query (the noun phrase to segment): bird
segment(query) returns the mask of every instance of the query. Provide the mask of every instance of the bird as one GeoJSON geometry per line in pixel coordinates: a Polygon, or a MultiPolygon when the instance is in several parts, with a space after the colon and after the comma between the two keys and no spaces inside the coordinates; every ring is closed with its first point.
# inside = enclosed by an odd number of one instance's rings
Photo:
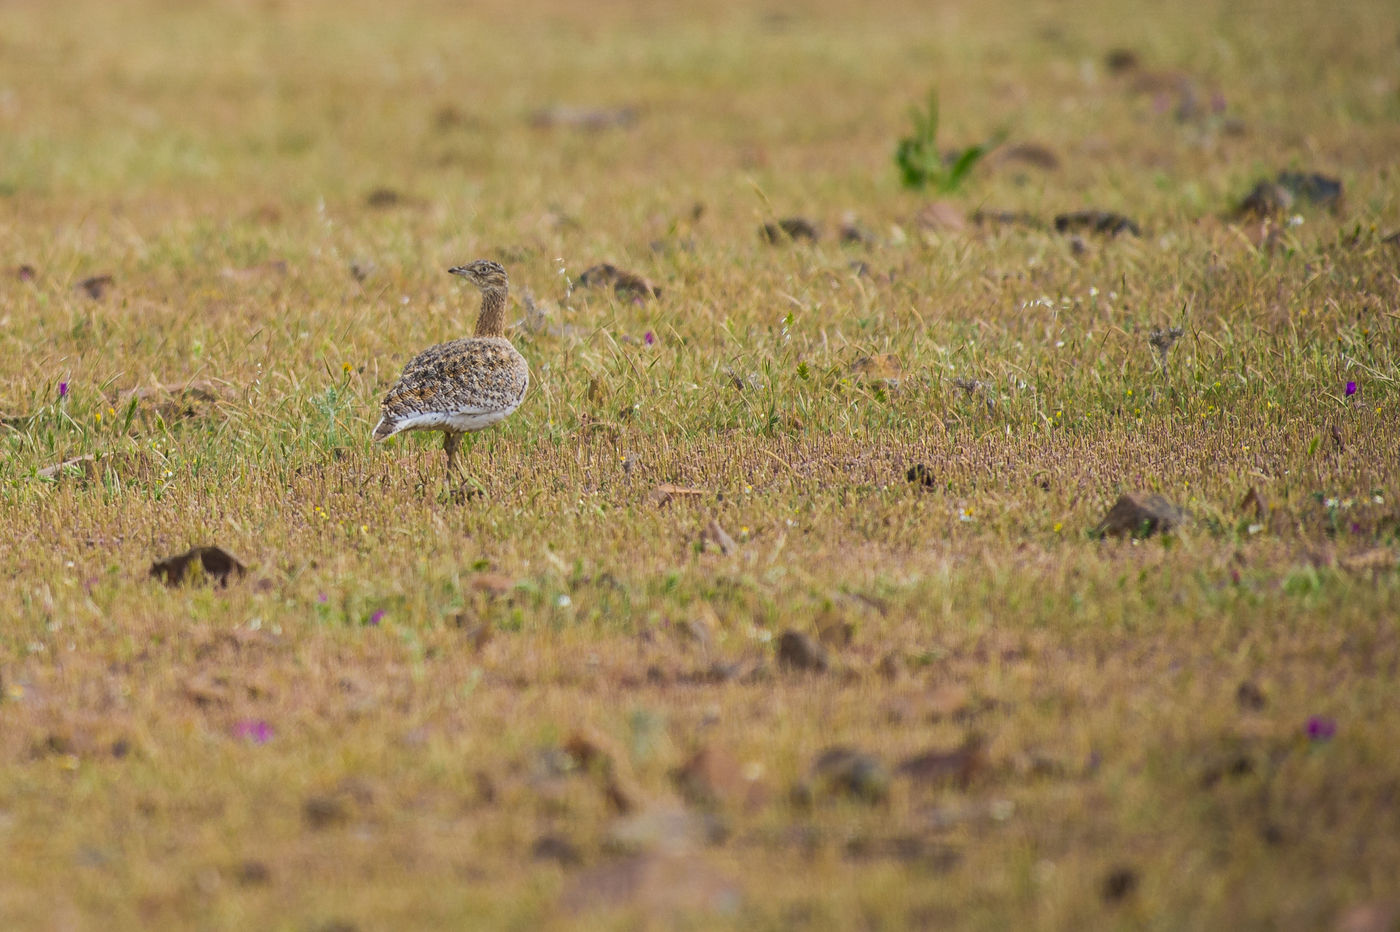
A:
{"type": "Polygon", "coordinates": [[[529,385],[528,363],[504,334],[503,321],[509,288],[507,271],[495,261],[482,259],[448,269],[449,273],[466,279],[481,290],[482,300],[474,336],[434,345],[414,356],[382,401],[381,417],[373,431],[373,439],[379,443],[405,430],[443,431],[449,478],[454,473],[456,456],[463,434],[484,429],[506,418],[520,406],[529,385]]]}

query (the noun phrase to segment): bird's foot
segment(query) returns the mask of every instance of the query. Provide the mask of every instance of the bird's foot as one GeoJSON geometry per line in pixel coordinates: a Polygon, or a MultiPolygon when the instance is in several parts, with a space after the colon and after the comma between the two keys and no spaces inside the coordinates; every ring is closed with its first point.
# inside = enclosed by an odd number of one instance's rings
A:
{"type": "Polygon", "coordinates": [[[475,499],[485,498],[485,489],[472,477],[461,477],[459,482],[453,483],[450,476],[439,499],[445,503],[461,505],[475,499]]]}

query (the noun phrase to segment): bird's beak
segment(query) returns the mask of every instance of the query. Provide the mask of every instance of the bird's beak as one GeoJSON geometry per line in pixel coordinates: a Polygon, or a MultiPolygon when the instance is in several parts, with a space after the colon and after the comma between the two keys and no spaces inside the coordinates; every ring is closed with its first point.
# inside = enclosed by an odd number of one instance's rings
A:
{"type": "Polygon", "coordinates": [[[450,274],[465,277],[469,274],[467,267],[456,266],[458,267],[453,267],[448,270],[450,274]]]}

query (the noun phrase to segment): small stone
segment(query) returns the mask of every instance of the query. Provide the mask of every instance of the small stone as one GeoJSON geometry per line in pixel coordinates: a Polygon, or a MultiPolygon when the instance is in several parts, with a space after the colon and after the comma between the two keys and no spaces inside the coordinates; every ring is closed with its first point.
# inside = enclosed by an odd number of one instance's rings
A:
{"type": "Polygon", "coordinates": [[[1038,143],[1028,142],[1008,146],[995,151],[992,160],[995,164],[1016,163],[1048,171],[1057,170],[1061,164],[1059,157],[1046,146],[1038,143]]]}
{"type": "Polygon", "coordinates": [[[918,463],[908,468],[906,472],[906,478],[908,482],[915,483],[924,488],[934,488],[937,484],[937,479],[933,471],[924,464],[918,463]]]}
{"type": "Polygon", "coordinates": [[[115,279],[110,275],[99,275],[86,278],[80,281],[76,287],[94,300],[101,299],[113,285],[115,279]]]}
{"type": "Polygon", "coordinates": [[[471,588],[493,598],[501,597],[510,594],[516,586],[516,581],[510,577],[500,573],[480,573],[472,578],[470,584],[471,588]]]}
{"type": "Polygon", "coordinates": [[[269,884],[271,880],[271,871],[265,863],[255,860],[245,860],[236,866],[233,873],[237,883],[242,886],[257,886],[269,884]]]}
{"type": "Polygon", "coordinates": [[[1289,212],[1301,202],[1335,211],[1340,209],[1342,201],[1342,184],[1340,180],[1316,173],[1282,171],[1274,181],[1260,180],[1240,203],[1236,211],[1237,215],[1259,218],[1270,218],[1289,212]]]}
{"type": "Polygon", "coordinates": [[[1126,48],[1113,48],[1105,56],[1104,63],[1107,70],[1113,74],[1120,74],[1135,70],[1140,67],[1140,60],[1136,51],[1126,48]]]}
{"type": "Polygon", "coordinates": [[[737,542],[733,538],[717,521],[712,519],[708,524],[702,535],[702,541],[714,545],[725,555],[731,555],[739,550],[737,542]]]}
{"type": "Polygon", "coordinates": [[[1294,195],[1280,184],[1267,181],[1260,181],[1241,202],[1236,210],[1238,215],[1262,218],[1275,216],[1290,210],[1294,202],[1294,195]]]}
{"type": "Polygon", "coordinates": [[[454,614],[452,618],[453,626],[462,632],[466,641],[472,649],[479,652],[491,641],[494,635],[494,629],[489,618],[478,617],[471,613],[463,612],[454,614]]]}
{"type": "Polygon", "coordinates": [[[854,215],[848,213],[843,219],[839,229],[839,238],[842,243],[869,246],[878,245],[878,240],[874,235],[859,224],[854,215]]]}
{"type": "Polygon", "coordinates": [[[877,668],[881,676],[888,680],[896,680],[903,676],[907,668],[904,658],[899,652],[888,652],[880,661],[877,668]]]}
{"type": "Polygon", "coordinates": [[[342,824],[349,820],[349,807],[344,799],[336,796],[316,795],[307,798],[303,804],[303,819],[310,828],[320,830],[342,824]]]}
{"type": "Polygon", "coordinates": [[[827,652],[822,645],[805,633],[790,629],[783,632],[779,640],[777,652],[777,664],[785,670],[814,672],[825,672],[829,666],[827,652]]]}
{"type": "Polygon", "coordinates": [[[855,359],[848,368],[849,374],[865,383],[874,385],[878,384],[890,389],[898,388],[905,375],[903,364],[899,357],[894,354],[862,355],[855,359]]]}
{"type": "Polygon", "coordinates": [[[536,839],[531,848],[531,857],[538,861],[554,861],[565,867],[570,867],[578,865],[582,859],[578,848],[567,839],[560,835],[554,834],[545,834],[536,839]]]}
{"type": "Polygon", "coordinates": [[[931,232],[961,232],[967,228],[967,219],[962,209],[952,202],[946,201],[934,201],[921,208],[915,218],[915,222],[920,229],[931,232]]]}
{"type": "Polygon", "coordinates": [[[1018,226],[1035,230],[1042,229],[1044,225],[1040,219],[1024,211],[1015,211],[991,209],[979,209],[972,214],[972,222],[979,226],[1018,226]]]}
{"type": "Polygon", "coordinates": [[[1117,902],[1125,898],[1135,891],[1139,880],[1137,872],[1129,867],[1118,867],[1109,872],[1104,879],[1102,886],[1102,896],[1105,901],[1110,903],[1117,902]]]}
{"type": "Polygon", "coordinates": [[[393,189],[381,187],[374,189],[367,194],[365,200],[366,206],[377,209],[382,209],[397,206],[404,200],[401,194],[393,189]]]}
{"type": "Polygon", "coordinates": [[[821,617],[817,619],[818,635],[821,644],[834,650],[849,647],[853,640],[855,629],[854,624],[840,617],[821,617]]]}
{"type": "Polygon", "coordinates": [[[1257,685],[1250,681],[1242,681],[1236,691],[1236,702],[1241,709],[1253,711],[1262,710],[1267,703],[1265,695],[1257,685]]]}
{"type": "Polygon", "coordinates": [[[1056,215],[1054,219],[1055,231],[1063,233],[1092,232],[1097,234],[1113,236],[1123,233],[1140,236],[1141,231],[1137,223],[1124,215],[1096,209],[1088,209],[1056,215]]]}
{"type": "Polygon", "coordinates": [[[847,747],[834,747],[826,750],[815,761],[809,774],[808,785],[813,790],[835,795],[846,795],[871,804],[882,802],[889,796],[890,772],[880,760],[869,754],[847,747]]]}
{"type": "Polygon", "coordinates": [[[48,479],[56,479],[68,476],[80,476],[90,479],[95,477],[98,472],[96,457],[92,454],[83,454],[37,470],[37,477],[48,479]]]}
{"type": "Polygon", "coordinates": [[[1121,496],[1094,530],[1096,536],[1118,536],[1146,537],[1159,533],[1168,533],[1183,524],[1188,515],[1183,509],[1157,494],[1128,493],[1121,496]]]}
{"type": "Polygon", "coordinates": [[[673,778],[681,794],[694,805],[719,806],[733,803],[743,798],[749,790],[749,781],[745,779],[738,761],[722,747],[706,746],[698,750],[673,773],[673,778]]]}
{"type": "Polygon", "coordinates": [[[1292,172],[1284,171],[1278,175],[1277,184],[1307,203],[1335,210],[1340,206],[1342,197],[1342,184],[1340,180],[1316,173],[1292,172]]]}
{"type": "Polygon", "coordinates": [[[247,574],[247,567],[229,552],[218,546],[197,546],[183,553],[152,563],[149,574],[173,587],[187,580],[187,572],[197,566],[202,569],[203,576],[216,582],[221,586],[226,586],[232,577],[241,577],[247,574]]]}

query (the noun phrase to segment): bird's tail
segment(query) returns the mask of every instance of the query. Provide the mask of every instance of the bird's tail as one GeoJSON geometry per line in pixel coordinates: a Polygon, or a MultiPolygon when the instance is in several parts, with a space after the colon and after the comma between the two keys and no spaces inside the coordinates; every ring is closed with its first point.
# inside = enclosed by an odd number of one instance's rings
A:
{"type": "Polygon", "coordinates": [[[383,441],[398,431],[398,423],[387,415],[383,416],[374,429],[372,437],[374,441],[383,441]]]}

